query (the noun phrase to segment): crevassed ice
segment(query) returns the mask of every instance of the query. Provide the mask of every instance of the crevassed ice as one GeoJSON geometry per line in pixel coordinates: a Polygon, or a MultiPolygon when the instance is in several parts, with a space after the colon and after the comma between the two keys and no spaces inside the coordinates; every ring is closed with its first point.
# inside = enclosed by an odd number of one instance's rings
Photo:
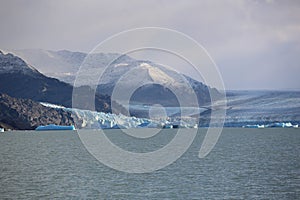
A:
{"type": "Polygon", "coordinates": [[[65,107],[49,103],[41,102],[42,105],[53,108],[58,109],[62,109],[66,111],[70,112],[78,117],[82,122],[81,127],[76,128],[99,129],[123,128],[125,129],[132,128],[171,128],[175,125],[182,128],[197,128],[197,124],[195,124],[195,120],[189,118],[180,120],[180,122],[165,120],[167,119],[153,119],[141,118],[131,117],[125,116],[121,114],[118,115],[109,113],[98,112],[94,111],[77,109],[71,108],[65,108],[65,107]]]}

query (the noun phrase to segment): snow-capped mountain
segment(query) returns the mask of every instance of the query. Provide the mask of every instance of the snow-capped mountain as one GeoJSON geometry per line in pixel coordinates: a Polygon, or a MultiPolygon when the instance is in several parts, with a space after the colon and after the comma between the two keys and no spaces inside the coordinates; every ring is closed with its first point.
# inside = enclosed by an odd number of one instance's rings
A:
{"type": "Polygon", "coordinates": [[[210,103],[210,95],[219,95],[218,91],[205,85],[204,84],[165,66],[154,63],[150,61],[137,60],[126,55],[122,55],[114,53],[103,54],[105,53],[88,54],[80,52],[62,51],[51,51],[34,49],[36,50],[13,50],[12,52],[21,57],[40,71],[47,75],[68,83],[73,84],[76,77],[76,86],[84,85],[97,86],[97,91],[101,94],[111,95],[116,86],[121,86],[123,91],[127,91],[131,88],[140,86],[132,97],[132,101],[139,102],[143,104],[152,104],[157,103],[170,106],[179,106],[174,94],[174,90],[179,91],[178,93],[186,98],[188,103],[189,96],[194,90],[200,104],[210,103]],[[102,73],[100,80],[98,75],[102,73]],[[77,75],[79,70],[80,76],[77,75]]]}

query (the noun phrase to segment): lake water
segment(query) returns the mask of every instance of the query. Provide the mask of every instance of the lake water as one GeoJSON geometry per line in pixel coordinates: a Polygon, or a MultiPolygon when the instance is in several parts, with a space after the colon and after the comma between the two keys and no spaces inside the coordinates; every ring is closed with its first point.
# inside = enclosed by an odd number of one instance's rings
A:
{"type": "MultiPolygon", "coordinates": [[[[206,129],[200,129],[193,143],[186,153],[174,163],[160,170],[145,174],[132,174],[114,170],[102,164],[89,154],[82,144],[76,132],[38,132],[30,131],[0,133],[0,199],[52,199],[56,198],[67,199],[182,199],[300,199],[300,129],[235,129],[225,128],[216,146],[208,156],[202,159],[198,159],[198,154],[206,129]]],[[[153,138],[148,143],[141,139],[136,141],[129,137],[120,136],[120,130],[108,130],[107,133],[112,141],[118,145],[133,151],[148,151],[160,147],[168,142],[176,134],[175,130],[165,130],[153,138]]]]}

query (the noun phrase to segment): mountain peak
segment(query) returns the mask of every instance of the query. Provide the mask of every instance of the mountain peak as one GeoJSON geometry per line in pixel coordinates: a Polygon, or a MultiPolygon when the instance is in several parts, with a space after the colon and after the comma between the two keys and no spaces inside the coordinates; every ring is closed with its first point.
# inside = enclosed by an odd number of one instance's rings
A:
{"type": "Polygon", "coordinates": [[[40,73],[33,67],[29,65],[23,60],[20,58],[16,56],[11,53],[6,53],[6,54],[1,51],[0,52],[0,72],[1,74],[8,73],[20,73],[30,75],[40,75],[40,73]]]}

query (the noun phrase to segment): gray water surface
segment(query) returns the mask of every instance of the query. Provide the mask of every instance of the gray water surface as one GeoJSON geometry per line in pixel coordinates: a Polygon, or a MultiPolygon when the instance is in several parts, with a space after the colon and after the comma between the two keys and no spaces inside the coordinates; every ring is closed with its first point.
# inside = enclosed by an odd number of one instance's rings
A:
{"type": "MultiPolygon", "coordinates": [[[[82,144],[76,132],[69,131],[47,132],[24,131],[16,132],[6,132],[0,134],[0,199],[52,199],[56,198],[65,199],[188,199],[300,199],[300,129],[232,129],[226,128],[223,132],[217,144],[211,153],[203,159],[198,159],[198,153],[206,129],[200,129],[193,144],[185,154],[175,162],[167,167],[152,173],[142,174],[130,174],[111,169],[99,162],[89,154],[82,144]]],[[[120,135],[120,130],[108,130],[109,138],[116,144],[129,150],[138,152],[149,151],[164,146],[174,135],[177,130],[166,130],[153,138],[136,140],[120,135]]]]}

